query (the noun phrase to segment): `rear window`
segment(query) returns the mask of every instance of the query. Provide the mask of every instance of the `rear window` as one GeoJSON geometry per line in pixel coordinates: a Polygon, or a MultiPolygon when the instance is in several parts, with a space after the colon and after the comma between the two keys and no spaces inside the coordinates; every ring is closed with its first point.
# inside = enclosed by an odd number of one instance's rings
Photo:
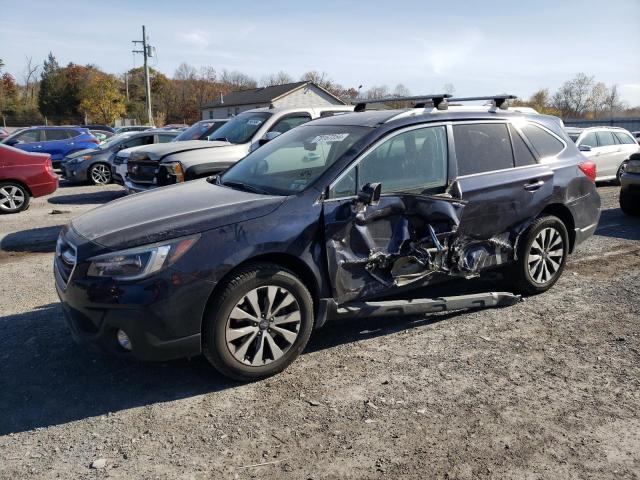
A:
{"type": "Polygon", "coordinates": [[[62,129],[48,129],[46,131],[45,130],[46,140],[51,141],[61,140],[65,140],[70,137],[69,136],[67,132],[68,132],[68,130],[62,129]]]}
{"type": "Polygon", "coordinates": [[[533,165],[537,163],[535,158],[531,151],[517,131],[511,126],[509,126],[510,131],[513,144],[514,158],[516,167],[524,166],[533,165]]]}
{"type": "Polygon", "coordinates": [[[453,129],[459,176],[467,175],[511,168],[514,166],[514,162],[510,139],[506,124],[500,123],[493,123],[489,124],[468,124],[454,125],[453,129]]]}
{"type": "Polygon", "coordinates": [[[561,152],[564,148],[564,144],[554,136],[542,128],[532,124],[526,124],[522,127],[522,131],[529,140],[540,157],[545,157],[554,156],[561,152]]]}
{"type": "Polygon", "coordinates": [[[610,131],[597,131],[596,134],[598,138],[599,146],[608,146],[615,145],[616,143],[612,132],[610,131]]]}
{"type": "Polygon", "coordinates": [[[614,135],[620,144],[636,144],[636,141],[629,135],[623,132],[614,132],[614,135]]]}

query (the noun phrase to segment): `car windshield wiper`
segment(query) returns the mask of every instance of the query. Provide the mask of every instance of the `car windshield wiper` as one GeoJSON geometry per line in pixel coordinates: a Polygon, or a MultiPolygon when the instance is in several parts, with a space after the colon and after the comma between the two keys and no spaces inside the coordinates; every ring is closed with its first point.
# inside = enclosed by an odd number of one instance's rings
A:
{"type": "Polygon", "coordinates": [[[261,194],[269,195],[269,192],[254,186],[242,182],[234,181],[226,181],[218,183],[224,186],[227,186],[254,193],[261,194]]]}

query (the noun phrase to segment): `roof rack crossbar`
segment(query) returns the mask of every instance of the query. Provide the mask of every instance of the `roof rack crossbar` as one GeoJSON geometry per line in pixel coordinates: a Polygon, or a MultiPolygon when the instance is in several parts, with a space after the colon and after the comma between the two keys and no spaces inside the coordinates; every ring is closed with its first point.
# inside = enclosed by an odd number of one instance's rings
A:
{"type": "Polygon", "coordinates": [[[422,108],[430,101],[436,109],[446,110],[447,106],[447,100],[452,96],[449,94],[429,94],[427,95],[423,95],[400,97],[388,97],[377,99],[366,99],[358,101],[354,109],[355,112],[361,112],[365,110],[367,104],[384,103],[403,101],[418,101],[413,107],[422,108]]]}
{"type": "Polygon", "coordinates": [[[448,101],[453,102],[477,101],[482,100],[491,100],[497,108],[505,110],[508,108],[507,100],[512,100],[517,98],[517,95],[503,94],[498,95],[481,96],[473,97],[459,97],[449,98],[448,101]]]}

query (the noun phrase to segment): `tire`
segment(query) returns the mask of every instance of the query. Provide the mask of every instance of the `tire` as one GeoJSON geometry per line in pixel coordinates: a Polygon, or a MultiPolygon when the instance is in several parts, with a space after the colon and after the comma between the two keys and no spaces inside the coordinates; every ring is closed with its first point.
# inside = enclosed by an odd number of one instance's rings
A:
{"type": "Polygon", "coordinates": [[[100,162],[96,163],[89,168],[87,176],[90,183],[94,185],[106,185],[112,182],[112,177],[111,170],[109,165],[105,163],[100,162]]]}
{"type": "Polygon", "coordinates": [[[568,233],[565,225],[559,218],[550,215],[537,218],[522,236],[518,246],[518,260],[507,270],[506,280],[513,286],[515,291],[527,295],[533,295],[545,292],[555,284],[562,274],[565,267],[569,249],[568,233]],[[538,255],[542,251],[544,255],[538,255]]]}
{"type": "Polygon", "coordinates": [[[614,183],[615,185],[620,186],[621,184],[621,177],[625,170],[626,169],[627,161],[624,161],[619,167],[616,174],[616,179],[614,183]]]}
{"type": "Polygon", "coordinates": [[[15,182],[0,182],[0,213],[5,214],[17,213],[25,210],[28,208],[30,200],[30,194],[24,186],[15,182]]]}
{"type": "Polygon", "coordinates": [[[619,198],[619,202],[622,212],[628,215],[635,216],[640,216],[640,203],[636,197],[632,197],[621,192],[619,198]]]}
{"type": "Polygon", "coordinates": [[[223,285],[221,291],[216,293],[213,302],[206,311],[202,331],[202,353],[220,373],[235,380],[250,381],[268,377],[281,372],[297,358],[306,345],[312,331],[314,320],[313,300],[307,288],[296,275],[280,266],[272,263],[254,263],[240,269],[223,285]]]}

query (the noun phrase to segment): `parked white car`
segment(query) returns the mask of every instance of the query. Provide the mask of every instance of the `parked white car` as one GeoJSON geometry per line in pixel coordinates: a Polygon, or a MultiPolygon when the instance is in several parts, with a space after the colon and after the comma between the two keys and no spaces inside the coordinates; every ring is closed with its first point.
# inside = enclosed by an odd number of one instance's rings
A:
{"type": "Polygon", "coordinates": [[[210,135],[210,141],[198,140],[183,142],[179,151],[170,150],[167,146],[137,152],[129,157],[125,187],[128,193],[136,193],[157,187],[205,177],[222,172],[251,152],[280,134],[316,118],[354,111],[354,106],[329,105],[321,107],[259,108],[245,111],[234,117],[210,135]]]}
{"type": "Polygon", "coordinates": [[[640,147],[629,131],[622,128],[601,126],[603,127],[575,128],[569,127],[565,129],[570,138],[575,142],[581,152],[589,159],[596,163],[597,181],[617,180],[618,185],[631,154],[640,152],[640,147]]]}

